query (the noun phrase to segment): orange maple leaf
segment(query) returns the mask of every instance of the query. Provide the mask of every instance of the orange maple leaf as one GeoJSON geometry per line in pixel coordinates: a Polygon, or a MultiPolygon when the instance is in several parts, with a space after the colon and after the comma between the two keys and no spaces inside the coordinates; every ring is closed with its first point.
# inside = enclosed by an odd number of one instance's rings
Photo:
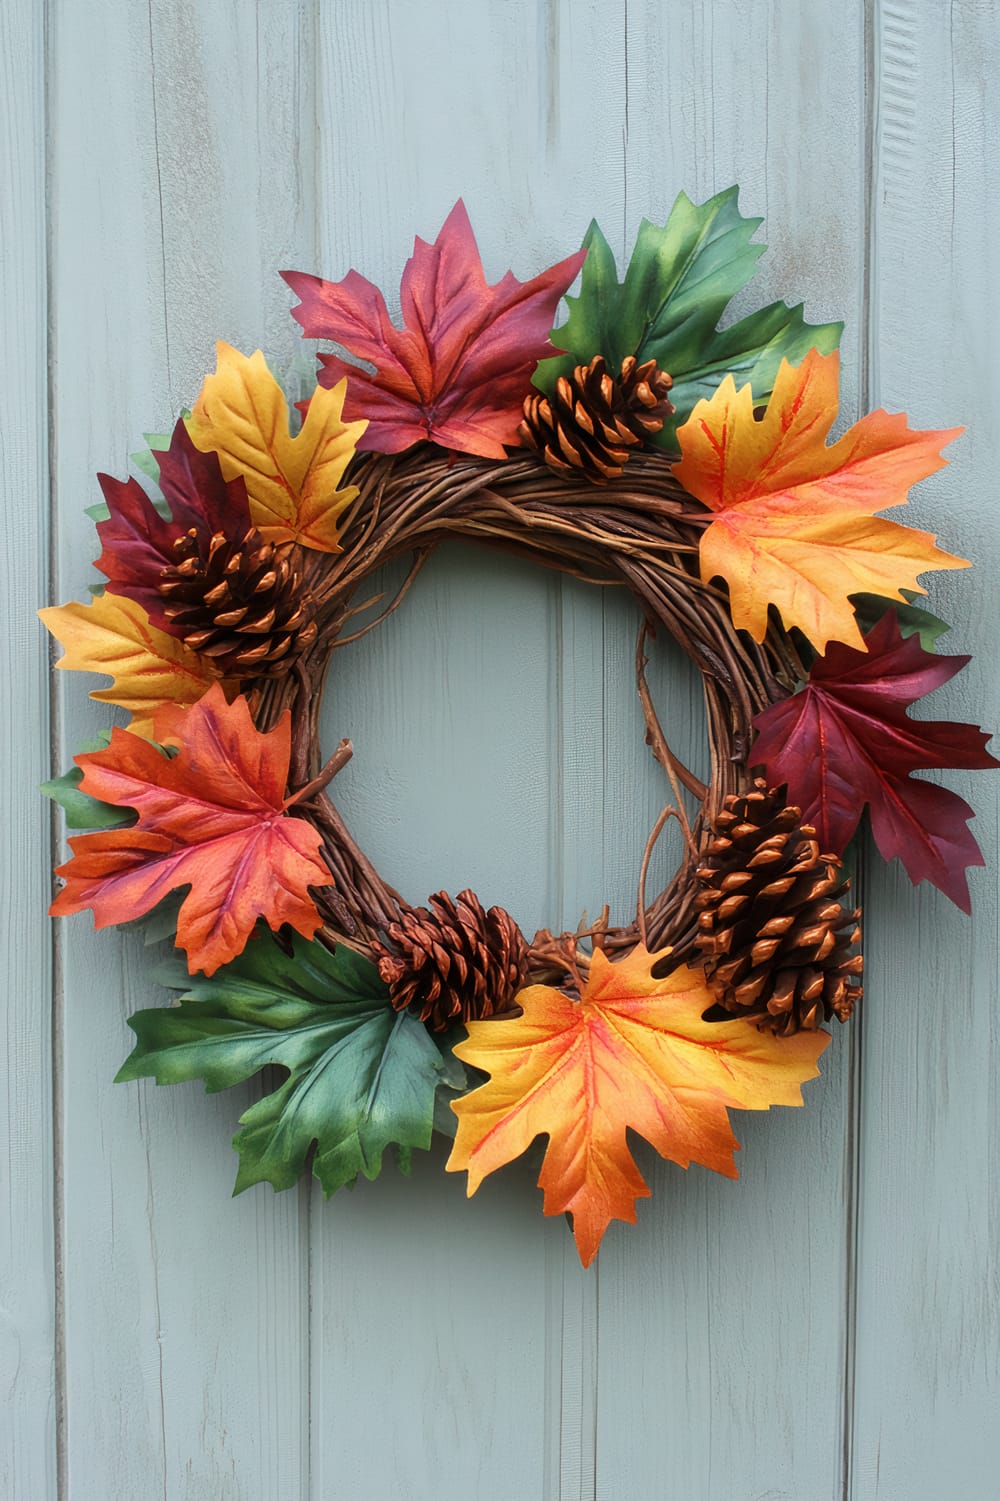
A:
{"type": "Polygon", "coordinates": [[[902,601],[904,588],[924,593],[916,579],[924,570],[968,567],[968,562],[937,549],[934,535],[874,517],[874,513],[906,502],[909,486],[945,465],[939,450],[963,430],[917,431],[908,428],[905,415],[878,410],[864,417],[830,447],[826,441],[838,412],[839,355],[811,351],[797,368],[783,361],[762,421],[754,418],[754,399],[749,384],[737,391],[733,377],[728,375],[710,400],[701,400],[677,435],[683,459],[672,470],[685,489],[717,514],[699,545],[702,581],[721,576],[729,586],[732,621],[759,641],[765,637],[769,604],[777,606],[786,628],[798,627],[821,653],[831,639],[865,649],[848,595],[867,591],[902,601]]]}
{"type": "Polygon", "coordinates": [[[470,1197],[485,1176],[522,1154],[539,1133],[550,1137],[539,1178],[547,1216],[570,1211],[581,1261],[588,1266],[612,1217],[635,1223],[635,1200],[650,1193],[630,1153],[625,1131],[639,1131],[664,1157],[686,1167],[694,1161],[732,1178],[738,1177],[733,1155],[738,1146],[729,1124],[727,1108],[766,1109],[775,1104],[801,1105],[801,1082],[817,1075],[816,1060],[829,1041],[828,1033],[800,1033],[786,1040],[758,1031],[743,1021],[704,1023],[702,1016],[713,1000],[700,973],[681,966],[663,980],[650,971],[670,950],[651,954],[640,946],[615,964],[596,951],[579,1003],[554,988],[535,984],[516,996],[524,1014],[515,1020],[468,1023],[468,1040],[454,1048],[459,1058],[492,1076],[485,1085],[451,1104],[460,1122],[447,1170],[468,1170],[470,1197]]]}
{"type": "Polygon", "coordinates": [[[187,951],[190,969],[210,974],[241,952],[260,917],[276,928],[287,922],[308,939],[321,922],[307,887],[331,884],[332,877],[318,854],[320,835],[310,824],[287,815],[286,783],[290,754],[290,716],[287,711],[272,732],[257,732],[243,696],[228,705],[221,685],[217,684],[185,712],[168,705],[153,721],[158,738],[181,741],[177,755],[170,759],[157,746],[115,727],[108,749],[75,757],[84,774],[80,790],[100,801],[134,809],[139,817],[133,826],[85,834],[70,841],[74,857],[55,872],[67,882],[49,910],[55,915],[93,909],[96,928],[122,923],[147,912],[175,887],[190,886],[179,913],[176,943],[187,951]]]}

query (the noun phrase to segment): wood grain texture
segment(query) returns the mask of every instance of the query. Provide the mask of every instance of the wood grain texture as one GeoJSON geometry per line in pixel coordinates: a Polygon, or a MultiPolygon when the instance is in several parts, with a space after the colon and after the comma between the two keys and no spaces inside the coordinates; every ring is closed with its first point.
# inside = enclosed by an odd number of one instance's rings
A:
{"type": "MultiPolygon", "coordinates": [[[[179,1091],[110,1083],[131,1042],[124,1015],[160,998],[147,981],[149,960],[135,936],[93,935],[84,919],[59,924],[65,981],[60,1045],[66,1062],[61,1099],[64,1313],[67,1342],[64,1481],[72,1501],[103,1497],[267,1501],[304,1494],[308,1485],[307,1199],[299,1195],[230,1197],[236,1162],[228,1144],[250,1089],[207,1099],[196,1085],[179,1091]]],[[[58,599],[84,594],[97,539],[81,508],[96,499],[95,469],[122,475],[142,430],[164,430],[211,366],[216,335],[250,348],[268,335],[275,271],[305,234],[300,210],[298,141],[309,141],[308,30],[297,6],[154,3],[147,7],[111,0],[95,6],[55,5],[52,20],[51,97],[54,354],[58,599]]],[[[60,763],[107,717],[86,701],[84,679],[61,683],[60,763]]],[[[270,339],[280,367],[296,346],[283,321],[270,339]]]]}
{"type": "Polygon", "coordinates": [[[0,638],[0,675],[6,703],[0,727],[0,796],[5,862],[0,870],[1,947],[6,959],[3,1067],[5,1108],[0,1116],[0,1191],[5,1213],[0,1239],[0,1496],[56,1501],[56,1461],[51,984],[51,935],[44,915],[50,892],[48,811],[35,788],[48,773],[48,655],[34,612],[46,595],[48,575],[46,361],[47,311],[44,180],[45,146],[44,31],[42,14],[29,0],[16,0],[0,9],[0,325],[4,355],[3,420],[0,474],[4,522],[0,553],[4,582],[4,623],[0,638]]]}
{"type": "MultiPolygon", "coordinates": [[[[602,891],[605,662],[601,597],[490,553],[446,548],[427,568],[399,613],[333,664],[326,741],[349,732],[358,752],[339,790],[350,823],[390,879],[411,899],[471,884],[485,900],[507,905],[525,928],[576,923],[584,906],[599,908],[602,891]]],[[[486,1183],[470,1206],[457,1180],[435,1185],[430,1164],[420,1169],[423,1190],[394,1245],[375,1239],[370,1207],[402,1192],[399,1184],[362,1185],[349,1200],[313,1214],[314,1363],[325,1362],[313,1393],[314,1475],[348,1464],[357,1496],[382,1501],[406,1472],[413,1497],[518,1496],[584,1497],[593,1494],[597,1398],[596,1279],[582,1272],[564,1225],[539,1220],[538,1153],[504,1180],[486,1183]],[[367,1266],[387,1268],[379,1283],[400,1291],[361,1354],[335,1337],[347,1308],[373,1309],[367,1266]],[[372,1447],[361,1404],[376,1382],[397,1418],[392,1446],[372,1447]],[[439,1310],[435,1327],[414,1340],[408,1302],[416,1294],[439,1310]],[[479,1352],[462,1390],[437,1374],[464,1359],[470,1341],[479,1352]]],[[[592,213],[616,215],[623,171],[616,138],[623,116],[622,6],[603,3],[428,5],[394,2],[323,7],[318,172],[322,274],[340,277],[352,265],[385,288],[391,309],[415,232],[432,239],[455,199],[465,197],[490,281],[510,267],[524,278],[576,248],[592,213]],[[374,116],[357,101],[379,98],[374,116]]]]}
{"type": "MultiPolygon", "coordinates": [[[[852,1501],[934,1501],[945,1495],[991,1498],[1000,1472],[1000,1305],[997,1270],[1000,1127],[996,1084],[1000,1062],[997,1010],[998,775],[949,772],[941,778],[977,808],[973,826],[988,866],[970,873],[974,915],[968,919],[926,884],[914,891],[898,865],[872,871],[864,1036],[856,1402],[852,1501]]],[[[975,560],[973,573],[931,580],[931,606],[953,624],[940,649],[975,653],[969,668],[921,708],[921,717],[973,720],[995,730],[1000,720],[1000,696],[994,596],[1000,561],[997,509],[1000,314],[997,305],[1000,118],[995,82],[1000,66],[1000,14],[995,4],[925,5],[909,0],[884,0],[875,8],[874,55],[876,119],[872,214],[871,403],[909,411],[918,426],[968,425],[947,469],[919,488],[911,504],[913,522],[940,532],[943,545],[975,560]]]]}
{"type": "MultiPolygon", "coordinates": [[[[639,1206],[639,1231],[615,1225],[600,1256],[600,1391],[616,1394],[599,1404],[597,1496],[603,1501],[653,1493],[718,1501],[756,1501],[760,1497],[831,1501],[842,1496],[849,1316],[850,1234],[854,1188],[850,1150],[852,1034],[839,1030],[822,1062],[823,1079],[805,1087],[805,1109],[733,1116],[743,1148],[737,1185],[693,1167],[687,1174],[646,1154],[653,1197],[639,1206]]],[[[637,4],[630,0],[628,15],[628,124],[625,139],[624,237],[629,246],[643,214],[661,222],[679,187],[699,199],[739,181],[741,211],[766,219],[759,236],[771,246],[740,305],[745,312],[770,297],[804,301],[809,319],[844,318],[845,417],[857,412],[863,307],[864,53],[861,3],[831,9],[821,0],[792,7],[728,3],[637,4]],[[816,102],[838,100],[835,144],[832,118],[816,102]]],[[[609,759],[608,847],[621,843],[635,813],[632,789],[655,784],[636,737],[632,763],[609,759]]],[[[675,663],[659,694],[684,742],[704,718],[694,677],[675,663]]],[[[626,663],[626,636],[604,714],[610,724],[628,714],[632,688],[626,663]]]]}
{"type": "MultiPolygon", "coordinates": [[[[6,367],[16,372],[4,435],[10,628],[3,663],[15,700],[1,772],[14,862],[5,901],[12,953],[9,1223],[0,1291],[0,1359],[10,1422],[0,1479],[15,1501],[53,1501],[52,1261],[45,810],[28,789],[45,771],[45,682],[32,613],[47,572],[37,501],[46,484],[41,122],[47,83],[55,600],[85,595],[96,468],[122,475],[144,429],[164,430],[212,364],[215,338],[266,351],[278,374],[305,391],[314,367],[276,270],[361,271],[385,288],[391,309],[414,234],[432,238],[458,195],[467,202],[489,277],[528,275],[569,253],[596,215],[622,264],[643,215],[662,223],[680,187],[698,201],[737,180],[771,247],[739,312],[769,297],[803,298],[812,321],[844,316],[844,421],[881,402],[927,425],[971,424],[952,467],[920,488],[911,515],[978,566],[934,584],[933,602],[956,626],[945,647],[978,655],[929,713],[997,722],[997,662],[990,582],[996,574],[998,116],[990,86],[1000,70],[1000,0],[756,3],[748,0],[149,0],[49,0],[47,78],[39,7],[9,0],[0,21],[12,147],[5,151],[3,290],[25,289],[6,367]]],[[[60,923],[56,1119],[65,1367],[60,1501],[387,1501],[637,1501],[992,1501],[998,1455],[996,1109],[997,793],[988,776],[946,779],[974,803],[989,870],[975,873],[972,923],[893,871],[871,874],[866,1018],[835,1038],[804,1110],[740,1117],[741,1182],[676,1169],[637,1149],[654,1194],[584,1273],[564,1223],[540,1215],[539,1144],[469,1201],[440,1141],[414,1167],[323,1202],[317,1188],[228,1198],[236,1162],[227,1144],[252,1088],[217,1095],[109,1082],[130,1044],[125,1014],[154,1000],[139,939],[60,923]]],[[[607,899],[618,922],[632,913],[641,850],[668,791],[644,744],[633,678],[633,602],[457,544],[436,555],[397,614],[335,658],[323,714],[327,746],[350,734],[356,753],[336,787],[347,821],[386,876],[412,900],[468,884],[533,927],[572,925],[607,899]]],[[[697,770],[706,770],[700,681],[670,642],[657,642],[649,674],[671,744],[697,770]]],[[[57,685],[58,764],[106,719],[76,674],[57,685]]],[[[656,851],[650,884],[668,877],[678,849],[670,835],[656,851]]]]}

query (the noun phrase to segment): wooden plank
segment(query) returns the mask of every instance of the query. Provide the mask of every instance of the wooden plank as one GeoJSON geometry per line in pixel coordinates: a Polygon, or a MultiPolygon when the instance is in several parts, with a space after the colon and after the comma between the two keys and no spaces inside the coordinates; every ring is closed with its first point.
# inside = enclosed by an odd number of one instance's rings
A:
{"type": "MultiPolygon", "coordinates": [[[[306,232],[300,197],[310,138],[312,59],[308,23],[300,6],[154,3],[138,7],[125,0],[95,0],[95,4],[53,6],[52,142],[54,338],[58,599],[84,595],[96,538],[80,508],[99,497],[91,476],[98,467],[121,476],[143,430],[162,431],[195,394],[218,335],[250,348],[263,337],[281,369],[296,347],[276,269],[293,257],[306,232]]],[[[298,1195],[229,1197],[236,1163],[228,1142],[250,1090],[207,1099],[196,1086],[159,1090],[148,1084],[112,1087],[113,1073],[131,1045],[124,1015],[158,998],[146,978],[149,961],[136,940],[91,933],[85,917],[60,923],[65,995],[60,1041],[65,1062],[61,1097],[66,1351],[65,1477],[68,1495],[267,1501],[306,1493],[308,1466],[307,1200],[298,1195]]],[[[108,716],[85,701],[87,681],[61,682],[61,762],[108,716]]]]}
{"type": "MultiPolygon", "coordinates": [[[[996,1288],[998,1118],[995,1085],[1000,1057],[996,1020],[997,964],[998,779],[995,775],[947,772],[942,779],[977,808],[974,825],[988,868],[970,872],[974,914],[968,919],[926,884],[914,892],[898,865],[872,874],[863,1069],[864,1091],[853,1501],[931,1501],[946,1495],[992,1496],[1000,1466],[1000,1308],[996,1288]]],[[[999,316],[997,304],[1000,117],[995,82],[1000,64],[1000,8],[995,4],[927,5],[915,0],[883,0],[875,6],[875,153],[872,213],[871,403],[908,411],[915,426],[969,425],[948,468],[915,491],[908,520],[940,534],[942,545],[974,560],[973,572],[930,578],[931,607],[954,624],[941,650],[975,653],[971,665],[916,715],[995,724],[1000,685],[993,596],[1000,558],[996,511],[999,316]]]]}
{"type": "MultiPolygon", "coordinates": [[[[596,1497],[659,1495],[729,1501],[784,1497],[826,1501],[842,1497],[844,1413],[847,1396],[852,1177],[850,1157],[852,1032],[835,1035],[823,1064],[823,1079],[807,1087],[805,1110],[733,1117],[742,1146],[739,1184],[694,1168],[687,1173],[642,1153],[654,1197],[638,1205],[638,1227],[613,1226],[600,1257],[600,1398],[596,1497]]],[[[642,215],[661,223],[680,187],[698,200],[739,181],[742,212],[766,217],[761,236],[771,247],[739,308],[746,312],[770,296],[805,301],[809,319],[847,318],[843,352],[846,418],[857,413],[863,280],[864,43],[861,0],[834,9],[817,0],[790,7],[680,0],[668,7],[631,1],[628,7],[628,99],[622,215],[629,247],[642,215]]],[[[628,743],[609,745],[609,773],[621,790],[606,808],[608,846],[631,838],[630,869],[666,786],[655,781],[633,728],[628,743]],[[651,801],[636,807],[636,786],[650,789],[651,801]]],[[[681,753],[703,718],[691,672],[668,660],[656,689],[681,753]]],[[[604,714],[609,738],[631,710],[632,625],[622,620],[609,648],[604,714]]]]}
{"type": "Polygon", "coordinates": [[[51,1001],[51,938],[45,913],[49,890],[49,816],[36,784],[49,775],[47,652],[33,612],[45,599],[48,581],[47,308],[44,187],[45,65],[43,14],[28,0],[16,0],[0,9],[0,95],[4,119],[0,150],[0,301],[4,358],[4,425],[2,455],[4,623],[0,645],[0,674],[5,700],[0,749],[0,790],[5,862],[0,871],[0,907],[7,964],[4,1066],[6,1107],[0,1120],[0,1193],[6,1209],[0,1247],[0,1485],[1,1495],[55,1501],[56,1449],[51,1001]]]}
{"type": "MultiPolygon", "coordinates": [[[[597,1397],[596,1276],[582,1271],[564,1225],[541,1220],[537,1156],[486,1184],[469,1205],[458,1180],[441,1177],[442,1150],[407,1183],[380,1181],[313,1213],[314,1489],[324,1496],[346,1472],[352,1498],[559,1495],[592,1495],[597,1397]],[[373,1440],[372,1393],[393,1423],[373,1440]]],[[[604,843],[603,614],[601,597],[502,558],[453,547],[431,562],[400,612],[338,660],[325,726],[327,744],[349,732],[358,752],[337,788],[352,826],[378,864],[409,898],[465,883],[511,909],[523,926],[575,924],[583,906],[599,907],[604,843]]],[[[384,287],[391,305],[415,233],[432,239],[456,197],[465,197],[491,281],[511,267],[524,278],[574,250],[592,213],[617,215],[621,197],[620,125],[624,98],[621,3],[486,3],[474,5],[356,2],[322,8],[319,173],[322,274],[339,277],[352,265],[384,287]]]]}

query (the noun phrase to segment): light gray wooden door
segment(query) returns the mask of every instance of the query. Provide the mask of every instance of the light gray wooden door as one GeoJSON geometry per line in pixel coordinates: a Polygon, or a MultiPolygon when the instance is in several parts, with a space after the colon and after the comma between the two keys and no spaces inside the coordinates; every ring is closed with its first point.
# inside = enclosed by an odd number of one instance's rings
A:
{"type": "MultiPolygon", "coordinates": [[[[945,1501],[992,1501],[1000,1492],[997,1269],[997,777],[948,777],[975,804],[988,870],[973,873],[974,917],[876,864],[866,876],[868,987],[863,1017],[836,1037],[804,1111],[743,1120],[740,1183],[648,1163],[654,1191],[634,1228],[614,1226],[593,1269],[582,1271],[563,1223],[544,1221],[528,1169],[513,1169],[467,1204],[441,1153],[324,1204],[316,1189],[230,1196],[234,1120],[252,1096],[110,1083],[130,1044],[124,1016],[151,999],[139,944],[73,919],[49,930],[49,817],[33,787],[48,772],[50,732],[57,770],[106,718],[76,678],[50,689],[36,604],[85,596],[95,469],[122,474],[143,430],[161,431],[197,390],[218,337],[267,354],[292,383],[310,368],[277,269],[361,270],[391,293],[415,232],[430,238],[457,196],[465,196],[491,278],[512,266],[522,277],[570,252],[595,214],[623,256],[643,215],[661,220],[680,187],[698,200],[738,180],[743,211],[767,216],[760,294],[804,299],[812,321],[843,317],[846,416],[883,404],[926,426],[969,425],[950,467],[917,491],[911,517],[978,566],[934,581],[933,603],[955,626],[948,647],[977,655],[930,712],[996,724],[1000,297],[1000,4],[992,0],[275,0],[9,0],[0,8],[5,132],[0,148],[5,339],[3,765],[9,1091],[0,1164],[11,1205],[0,1285],[0,1380],[5,1400],[0,1492],[6,1501],[526,1501],[945,1501]]],[[[410,899],[469,883],[525,925],[571,923],[606,897],[625,915],[642,845],[660,801],[630,681],[634,622],[629,602],[459,547],[436,558],[392,620],[338,658],[326,738],[352,735],[358,756],[337,785],[361,842],[410,899]]],[[[683,664],[667,656],[657,667],[670,732],[698,756],[700,697],[683,664]]]]}

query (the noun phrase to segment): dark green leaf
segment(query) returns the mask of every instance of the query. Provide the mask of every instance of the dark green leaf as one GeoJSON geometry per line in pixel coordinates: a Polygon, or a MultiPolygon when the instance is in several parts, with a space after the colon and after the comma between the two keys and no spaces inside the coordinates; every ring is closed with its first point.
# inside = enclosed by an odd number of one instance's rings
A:
{"type": "MultiPolygon", "coordinates": [[[[74,766],[71,770],[56,778],[41,784],[40,791],[62,807],[65,814],[67,828],[75,830],[94,830],[120,827],[132,824],[137,820],[134,810],[104,803],[81,792],[78,787],[83,777],[83,770],[74,766]]],[[[110,732],[102,732],[100,736],[81,747],[81,753],[106,749],[110,741],[110,732]]]]}
{"type": "Polygon", "coordinates": [[[850,596],[862,634],[867,633],[890,609],[896,612],[901,635],[905,638],[918,634],[924,651],[932,652],[936,650],[935,642],[950,629],[950,625],[912,602],[920,596],[909,590],[902,590],[908,602],[904,604],[877,595],[863,594],[850,596]]]}
{"type": "Polygon", "coordinates": [[[663,228],[643,220],[623,283],[619,284],[611,250],[596,223],[591,225],[584,243],[588,249],[578,298],[567,298],[571,313],[566,324],[552,331],[552,342],[568,352],[539,366],[534,383],[550,394],[558,378],[600,352],[617,374],[625,355],[634,354],[641,361],[652,358],[674,378],[671,398],[677,410],[655,441],[663,448],[675,449],[676,428],[687,420],[697,400],[710,396],[727,373],[735,374],[738,384],[750,383],[756,399],[767,399],[782,359],[798,362],[812,346],[826,353],[837,347],[842,324],[808,325],[800,308],[776,302],[720,332],[716,326],[733,297],[746,285],[765,246],[750,239],[762,221],[742,217],[737,206],[736,186],[697,206],[681,192],[663,228]]]}
{"type": "Polygon", "coordinates": [[[183,890],[171,892],[145,915],[116,925],[119,931],[141,930],[144,946],[151,947],[160,944],[169,939],[173,945],[175,941],[179,912],[188,888],[183,890]]]}
{"type": "Polygon", "coordinates": [[[413,1014],[394,1011],[375,966],[342,945],[333,955],[320,944],[295,937],[290,955],[269,935],[260,934],[234,963],[209,977],[188,976],[180,959],[164,965],[155,977],[185,994],[179,1006],[141,1011],[129,1020],[139,1042],[117,1077],[123,1081],[151,1075],[162,1085],[201,1077],[211,1092],[239,1083],[272,1063],[288,1069],[288,1079],[244,1114],[234,1144],[241,1158],[235,1191],[266,1180],[277,1189],[289,1187],[300,1177],[314,1143],[313,1171],[328,1195],[362,1173],[370,1179],[378,1175],[386,1147],[395,1144],[401,1170],[409,1170],[411,1148],[430,1146],[437,1090],[459,1093],[465,1086],[464,1072],[444,1041],[440,1045],[413,1014]]]}

